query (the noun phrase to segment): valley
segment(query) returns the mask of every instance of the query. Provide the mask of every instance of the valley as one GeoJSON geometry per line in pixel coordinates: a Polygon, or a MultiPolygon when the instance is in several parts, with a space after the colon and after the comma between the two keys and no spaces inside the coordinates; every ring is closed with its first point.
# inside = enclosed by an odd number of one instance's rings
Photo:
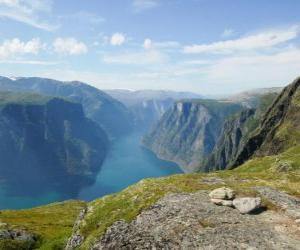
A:
{"type": "MultiPolygon", "coordinates": [[[[103,128],[96,115],[93,121],[86,117],[81,103],[68,98],[45,96],[37,93],[13,91],[5,92],[0,96],[1,112],[1,136],[10,147],[2,147],[3,155],[12,166],[1,173],[5,184],[12,189],[3,188],[0,199],[6,205],[1,208],[16,209],[51,203],[41,207],[22,210],[1,210],[0,215],[0,249],[10,249],[11,245],[21,249],[55,249],[115,249],[130,243],[137,247],[147,245],[160,248],[164,245],[175,247],[184,232],[193,238],[186,238],[188,246],[194,248],[211,245],[217,249],[225,246],[214,243],[229,229],[221,221],[226,220],[230,228],[238,227],[242,231],[250,228],[257,235],[253,238],[233,233],[239,245],[246,239],[252,242],[249,246],[256,245],[273,248],[285,246],[294,250],[300,240],[298,236],[299,205],[299,143],[297,133],[292,136],[286,131],[297,130],[299,116],[298,104],[300,80],[299,78],[282,90],[275,89],[265,90],[263,94],[248,95],[236,101],[229,99],[214,100],[200,99],[172,99],[173,104],[161,114],[162,109],[148,109],[149,105],[139,105],[144,117],[148,115],[152,125],[143,127],[144,119],[124,104],[123,108],[129,116],[134,117],[131,129],[124,134],[117,136],[103,128]],[[242,217],[231,207],[216,207],[208,199],[208,191],[225,186],[234,189],[238,197],[260,197],[262,208],[257,217],[242,217]],[[66,171],[60,180],[62,172],[37,162],[43,155],[43,146],[52,155],[52,161],[61,159],[61,155],[66,155],[61,164],[54,164],[66,171]],[[32,126],[40,132],[35,139],[37,143],[32,144],[30,135],[32,126]],[[17,165],[24,171],[35,170],[28,180],[20,176],[25,173],[17,170],[17,165]],[[160,223],[164,225],[159,238],[153,231],[160,223]],[[58,104],[60,112],[52,117],[51,106],[58,104]],[[66,216],[51,226],[48,221],[57,216],[66,216]],[[287,232],[275,231],[281,225],[292,228],[287,232]],[[14,154],[19,156],[12,160],[11,149],[18,149],[14,154]],[[255,224],[264,225],[262,232],[256,229],[255,224]],[[210,236],[211,230],[217,230],[216,238],[210,236]],[[275,241],[279,237],[285,238],[281,245],[275,241]],[[193,226],[182,226],[182,221],[187,221],[193,226]],[[13,180],[21,180],[25,185],[20,186],[13,180]],[[48,215],[39,219],[44,210],[48,215]],[[19,233],[23,239],[13,238],[19,233]],[[65,113],[64,105],[71,109],[65,113]],[[63,144],[52,147],[53,142],[63,144]],[[29,164],[26,159],[36,159],[29,164]],[[226,216],[230,216],[233,221],[227,221],[226,216]],[[53,125],[59,126],[52,132],[53,125]],[[42,230],[47,223],[48,230],[42,230]],[[242,221],[237,227],[236,220],[242,221]],[[219,220],[214,218],[219,213],[219,220]],[[223,218],[222,213],[228,214],[223,218]]],[[[164,104],[164,100],[156,100],[154,107],[164,104]]],[[[226,241],[231,247],[238,246],[226,241]]]]}

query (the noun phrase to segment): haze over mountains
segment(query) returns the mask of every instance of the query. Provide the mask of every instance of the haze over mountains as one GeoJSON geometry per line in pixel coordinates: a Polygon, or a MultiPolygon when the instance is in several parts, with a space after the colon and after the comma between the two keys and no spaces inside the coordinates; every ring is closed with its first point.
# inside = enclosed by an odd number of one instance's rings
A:
{"type": "Polygon", "coordinates": [[[121,102],[131,111],[135,119],[136,127],[140,127],[149,128],[155,124],[162,116],[172,105],[176,100],[185,99],[189,99],[202,98],[201,95],[189,92],[178,92],[167,90],[139,90],[135,91],[125,90],[105,90],[105,92],[121,102]]]}

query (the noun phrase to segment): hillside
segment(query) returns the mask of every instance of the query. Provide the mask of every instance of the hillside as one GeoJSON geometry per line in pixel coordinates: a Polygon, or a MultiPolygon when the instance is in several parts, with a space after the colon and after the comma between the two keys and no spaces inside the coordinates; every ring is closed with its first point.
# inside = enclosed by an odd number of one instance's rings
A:
{"type": "Polygon", "coordinates": [[[131,131],[133,124],[131,115],[128,109],[121,103],[105,93],[91,86],[84,83],[75,81],[71,82],[63,82],[50,79],[33,77],[27,78],[23,78],[21,77],[14,80],[4,77],[0,77],[0,91],[11,91],[32,92],[52,96],[62,97],[82,104],[86,116],[101,125],[106,132],[112,137],[117,137],[125,134],[131,131]]]}
{"type": "Polygon", "coordinates": [[[293,146],[298,145],[300,142],[299,126],[300,122],[299,102],[300,98],[300,78],[297,78],[296,80],[285,88],[283,90],[268,109],[262,118],[257,129],[247,141],[240,151],[236,158],[232,164],[232,168],[239,165],[255,155],[261,156],[278,154],[293,146]]]}
{"type": "Polygon", "coordinates": [[[184,171],[189,172],[195,170],[204,159],[204,157],[212,151],[220,135],[225,118],[241,110],[242,106],[234,103],[210,100],[183,100],[177,102],[165,113],[161,119],[143,139],[143,144],[161,158],[164,159],[173,161],[177,163],[182,167],[184,171]]]}
{"type": "Polygon", "coordinates": [[[266,111],[272,103],[278,94],[276,93],[269,93],[267,94],[262,94],[255,98],[255,105],[251,108],[244,108],[242,111],[227,119],[226,120],[223,126],[221,134],[213,150],[207,157],[204,163],[200,165],[199,169],[207,172],[215,170],[222,170],[228,168],[232,164],[236,157],[242,149],[249,138],[256,129],[261,119],[263,118],[266,111]]]}
{"type": "MultiPolygon", "coordinates": [[[[272,157],[255,158],[235,170],[228,170],[206,174],[202,173],[184,174],[161,178],[143,180],[119,193],[107,196],[85,204],[81,203],[67,202],[54,204],[33,209],[16,211],[1,211],[0,218],[5,227],[15,228],[21,228],[38,236],[39,240],[31,244],[39,245],[43,249],[51,249],[55,246],[62,250],[72,232],[71,225],[77,220],[75,215],[81,209],[86,212],[81,213],[73,229],[74,235],[77,235],[79,249],[89,249],[95,245],[99,247],[94,249],[112,249],[119,244],[134,246],[155,246],[159,249],[162,242],[178,250],[178,244],[184,243],[179,239],[186,238],[186,244],[196,244],[193,246],[204,247],[210,244],[213,249],[219,249],[226,244],[236,244],[251,247],[257,245],[271,249],[296,249],[300,241],[300,234],[296,221],[300,217],[294,204],[300,204],[300,190],[300,148],[297,146],[280,155],[272,157]],[[240,216],[235,210],[229,207],[219,207],[210,203],[207,199],[208,191],[223,186],[232,187],[239,196],[261,196],[265,207],[261,214],[240,216]],[[291,164],[289,169],[280,169],[278,163],[287,161],[291,164]],[[143,229],[133,227],[138,218],[143,229]],[[281,191],[285,192],[291,196],[283,195],[281,191]],[[208,241],[200,241],[200,236],[208,241]],[[53,218],[60,218],[53,223],[53,218]],[[279,244],[274,246],[271,242],[279,244]],[[87,209],[83,209],[86,205],[87,209]]],[[[0,240],[3,249],[15,249],[10,246],[29,244],[25,241],[8,241],[0,240]]]]}
{"type": "Polygon", "coordinates": [[[43,96],[36,94],[1,92],[0,97],[0,155],[1,161],[0,170],[0,181],[6,185],[8,190],[16,195],[25,194],[40,194],[47,190],[64,190],[65,193],[76,193],[81,186],[91,183],[94,179],[94,175],[98,172],[106,155],[108,144],[108,140],[105,133],[97,124],[86,118],[80,104],[71,102],[60,98],[43,96]]]}

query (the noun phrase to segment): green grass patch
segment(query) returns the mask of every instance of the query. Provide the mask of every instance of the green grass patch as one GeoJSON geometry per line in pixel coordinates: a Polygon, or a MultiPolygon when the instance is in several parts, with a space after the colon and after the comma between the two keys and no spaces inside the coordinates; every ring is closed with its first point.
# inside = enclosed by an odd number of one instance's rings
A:
{"type": "MultiPolygon", "coordinates": [[[[85,207],[85,203],[80,201],[66,201],[64,202],[56,203],[31,209],[19,210],[6,210],[0,211],[0,220],[2,223],[6,223],[13,228],[23,228],[35,234],[40,237],[40,244],[39,249],[63,249],[72,232],[73,225],[79,213],[79,211],[85,207]]],[[[12,246],[6,249],[30,249],[26,248],[31,243],[18,241],[0,241],[0,250],[2,245],[3,247],[12,246]]]]}

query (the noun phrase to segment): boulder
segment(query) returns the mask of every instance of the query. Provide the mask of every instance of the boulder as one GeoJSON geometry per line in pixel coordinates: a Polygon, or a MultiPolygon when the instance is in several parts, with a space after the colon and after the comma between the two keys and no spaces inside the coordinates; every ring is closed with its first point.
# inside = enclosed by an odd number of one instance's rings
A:
{"type": "Polygon", "coordinates": [[[229,200],[230,200],[234,199],[235,195],[235,193],[232,189],[224,187],[216,189],[211,192],[210,193],[209,195],[211,199],[229,200]]]}
{"type": "Polygon", "coordinates": [[[237,209],[238,209],[241,214],[246,214],[250,213],[255,210],[259,208],[261,205],[261,198],[257,197],[246,197],[242,198],[237,198],[233,200],[233,206],[237,209]]]}
{"type": "Polygon", "coordinates": [[[211,199],[211,202],[217,205],[224,206],[233,207],[233,201],[231,200],[213,199],[211,199]]]}

